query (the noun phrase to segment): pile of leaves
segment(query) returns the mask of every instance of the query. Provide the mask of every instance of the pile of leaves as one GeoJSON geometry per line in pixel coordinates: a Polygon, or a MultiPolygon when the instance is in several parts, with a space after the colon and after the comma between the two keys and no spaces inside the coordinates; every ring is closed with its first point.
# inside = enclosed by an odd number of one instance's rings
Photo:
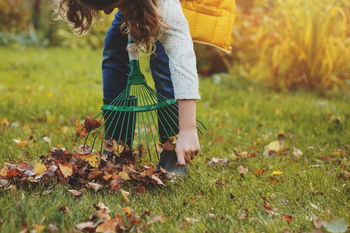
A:
{"type": "Polygon", "coordinates": [[[137,224],[136,231],[139,232],[143,232],[153,224],[157,222],[164,222],[166,219],[163,214],[159,214],[153,217],[149,221],[144,221],[147,215],[149,218],[151,214],[149,210],[147,210],[140,216],[135,215],[132,209],[128,207],[121,208],[127,218],[125,222],[122,216],[118,215],[111,217],[110,213],[110,209],[103,204],[104,203],[99,202],[98,205],[94,204],[93,206],[96,212],[90,216],[88,221],[77,224],[76,227],[77,229],[90,232],[123,232],[132,230],[137,224]]]}
{"type": "MultiPolygon", "coordinates": [[[[12,162],[3,164],[5,165],[0,171],[0,187],[7,188],[8,181],[19,184],[23,187],[27,187],[29,183],[42,183],[51,184],[52,180],[59,182],[65,186],[69,185],[79,188],[83,186],[90,186],[96,191],[103,186],[109,189],[111,193],[115,192],[117,189],[121,189],[123,183],[129,183],[137,189],[135,191],[146,192],[145,187],[157,185],[164,185],[165,180],[170,180],[175,177],[175,173],[169,173],[163,169],[154,169],[153,165],[137,167],[135,161],[139,154],[139,152],[132,151],[127,145],[119,144],[114,140],[106,140],[103,148],[107,151],[115,151],[115,153],[111,153],[100,155],[100,152],[92,153],[90,145],[78,146],[76,152],[53,148],[48,156],[42,155],[39,157],[41,161],[33,166],[30,163],[22,161],[18,164],[12,162]]],[[[78,191],[71,192],[78,197],[82,194],[78,191]]]]}

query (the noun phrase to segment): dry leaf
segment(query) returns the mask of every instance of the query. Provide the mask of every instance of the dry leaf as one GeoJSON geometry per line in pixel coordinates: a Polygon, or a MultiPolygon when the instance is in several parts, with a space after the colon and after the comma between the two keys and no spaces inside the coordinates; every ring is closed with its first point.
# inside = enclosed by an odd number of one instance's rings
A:
{"type": "Polygon", "coordinates": [[[34,224],[33,227],[34,231],[35,229],[37,233],[41,233],[45,228],[45,227],[39,224],[34,224]]]}
{"type": "Polygon", "coordinates": [[[290,222],[292,221],[292,217],[293,216],[289,215],[282,214],[281,216],[285,219],[290,222]]]}
{"type": "Polygon", "coordinates": [[[242,165],[238,167],[238,170],[240,174],[245,174],[249,171],[246,167],[245,169],[242,165]]]}
{"type": "Polygon", "coordinates": [[[84,127],[85,132],[88,132],[92,130],[93,129],[101,127],[101,123],[98,121],[94,119],[87,117],[85,117],[84,127]]]}
{"type": "Polygon", "coordinates": [[[74,196],[79,197],[83,194],[82,193],[76,190],[69,190],[67,191],[71,192],[74,196]]]}
{"type": "Polygon", "coordinates": [[[278,171],[274,171],[270,174],[273,175],[280,175],[284,173],[285,172],[278,171]]]}
{"type": "Polygon", "coordinates": [[[34,171],[36,175],[41,175],[47,170],[45,165],[41,163],[37,164],[34,168],[34,171]]]}
{"type": "Polygon", "coordinates": [[[90,185],[95,191],[96,193],[101,187],[101,185],[96,183],[93,183],[89,182],[88,185],[90,185]]]}
{"type": "Polygon", "coordinates": [[[129,197],[130,193],[122,189],[120,189],[120,190],[125,201],[125,202],[129,202],[128,195],[129,197]]]}
{"type": "Polygon", "coordinates": [[[160,214],[156,216],[151,219],[147,224],[147,226],[151,226],[150,225],[155,223],[158,222],[164,222],[166,219],[164,215],[165,214],[160,214]]]}
{"type": "Polygon", "coordinates": [[[80,230],[85,230],[89,232],[91,232],[95,230],[94,223],[89,221],[87,222],[80,223],[76,225],[76,228],[80,230]]]}
{"type": "Polygon", "coordinates": [[[191,224],[197,223],[200,221],[198,219],[190,218],[184,218],[184,220],[188,223],[193,223],[191,224]]]}
{"type": "Polygon", "coordinates": [[[265,170],[261,169],[257,170],[254,174],[256,177],[260,176],[265,173],[265,170]]]}
{"type": "Polygon", "coordinates": [[[33,169],[31,165],[29,163],[21,161],[17,167],[17,170],[24,172],[27,171],[33,171],[33,169]]]}
{"type": "Polygon", "coordinates": [[[116,228],[119,222],[118,220],[110,219],[111,220],[106,220],[101,223],[103,224],[101,224],[96,228],[96,232],[113,233],[115,233],[116,232],[116,228]]]}
{"type": "Polygon", "coordinates": [[[103,174],[103,172],[99,170],[94,170],[88,174],[88,180],[94,180],[98,178],[99,176],[103,174]]]}
{"type": "Polygon", "coordinates": [[[84,154],[91,154],[92,152],[92,147],[87,145],[78,145],[77,147],[77,151],[78,153],[83,155],[84,154]]]}
{"type": "Polygon", "coordinates": [[[124,172],[119,172],[119,174],[123,179],[123,180],[127,181],[125,180],[130,180],[130,178],[128,174],[124,172]]]}
{"type": "Polygon", "coordinates": [[[85,160],[90,164],[90,166],[95,168],[99,167],[98,160],[98,158],[101,156],[95,155],[85,160]]]}
{"type": "Polygon", "coordinates": [[[125,207],[120,209],[125,213],[127,217],[130,217],[132,213],[131,209],[129,207],[125,207]]]}
{"type": "Polygon", "coordinates": [[[159,142],[157,142],[156,147],[157,153],[160,154],[161,154],[161,153],[164,149],[162,144],[159,142]]]}
{"type": "Polygon", "coordinates": [[[83,128],[85,127],[83,125],[76,123],[75,124],[76,129],[77,127],[79,138],[82,139],[86,136],[86,132],[83,128]]]}
{"type": "Polygon", "coordinates": [[[153,175],[150,177],[158,183],[156,184],[159,184],[163,186],[164,186],[164,184],[159,178],[154,175],[153,175]]]}
{"type": "Polygon", "coordinates": [[[313,224],[316,229],[319,230],[322,228],[322,223],[323,219],[321,218],[316,219],[318,220],[313,221],[313,224]]]}
{"type": "Polygon", "coordinates": [[[58,164],[61,171],[64,177],[65,178],[66,178],[70,177],[73,173],[73,171],[72,164],[58,164]]]}
{"type": "Polygon", "coordinates": [[[294,147],[293,150],[293,155],[298,158],[300,158],[301,157],[303,153],[298,149],[294,147]]]}

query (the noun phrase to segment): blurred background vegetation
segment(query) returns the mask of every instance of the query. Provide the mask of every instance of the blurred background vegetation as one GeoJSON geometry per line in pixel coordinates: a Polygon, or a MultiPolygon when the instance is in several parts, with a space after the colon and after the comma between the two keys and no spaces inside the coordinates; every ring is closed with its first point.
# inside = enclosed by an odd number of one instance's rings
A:
{"type": "MultiPolygon", "coordinates": [[[[198,62],[198,69],[201,76],[214,76],[218,82],[223,79],[237,78],[268,85],[273,89],[289,91],[297,89],[304,89],[312,91],[331,91],[350,87],[350,0],[236,0],[237,6],[237,14],[235,24],[232,31],[232,54],[228,55],[214,48],[197,44],[195,46],[198,62]]],[[[0,0],[0,46],[12,48],[20,48],[29,46],[42,48],[49,47],[65,47],[74,48],[79,47],[102,48],[104,36],[113,18],[113,14],[109,15],[101,22],[95,24],[87,35],[80,37],[73,35],[64,22],[57,22],[52,19],[52,12],[51,1],[34,0],[30,1],[20,0],[0,0]]]]}

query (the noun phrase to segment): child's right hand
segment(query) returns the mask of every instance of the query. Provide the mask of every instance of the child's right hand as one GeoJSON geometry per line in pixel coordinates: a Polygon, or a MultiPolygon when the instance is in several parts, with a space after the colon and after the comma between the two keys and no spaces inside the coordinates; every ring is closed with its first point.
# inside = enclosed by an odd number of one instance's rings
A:
{"type": "Polygon", "coordinates": [[[197,154],[199,153],[200,147],[197,131],[196,129],[192,130],[183,130],[179,132],[178,139],[176,146],[177,157],[178,161],[176,165],[179,166],[185,166],[186,163],[190,163],[190,161],[194,159],[197,154]]]}

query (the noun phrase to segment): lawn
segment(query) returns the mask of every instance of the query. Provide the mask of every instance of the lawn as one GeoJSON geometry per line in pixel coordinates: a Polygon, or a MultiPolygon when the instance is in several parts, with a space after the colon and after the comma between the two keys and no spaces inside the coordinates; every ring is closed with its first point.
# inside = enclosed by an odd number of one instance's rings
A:
{"type": "MultiPolygon", "coordinates": [[[[120,192],[110,193],[107,187],[96,192],[86,187],[81,197],[75,197],[67,190],[75,188],[59,185],[33,184],[26,188],[18,186],[9,190],[0,187],[0,232],[20,232],[24,222],[31,231],[36,223],[45,227],[44,232],[49,232],[49,223],[57,226],[60,232],[72,232],[78,223],[86,222],[95,211],[93,204],[101,202],[110,208],[111,216],[121,215],[126,223],[130,220],[120,208],[129,207],[140,217],[147,209],[151,213],[133,227],[132,231],[155,216],[163,213],[167,220],[152,224],[146,232],[282,232],[287,229],[296,232],[317,232],[313,222],[320,217],[327,222],[337,217],[343,218],[346,224],[350,224],[350,166],[347,160],[350,156],[350,91],[340,91],[327,95],[308,93],[301,91],[289,93],[271,91],[265,87],[232,77],[210,78],[200,79],[201,100],[197,102],[197,117],[209,128],[200,138],[201,152],[190,165],[190,177],[165,186],[147,187],[147,193],[139,196],[131,186],[124,185],[123,189],[132,193],[127,203],[120,192]],[[266,152],[265,147],[279,138],[285,137],[285,149],[276,153],[266,152]],[[207,166],[213,157],[223,159],[221,163],[207,166]],[[240,166],[249,169],[241,174],[240,166]],[[273,171],[284,172],[278,175],[272,175],[273,171]],[[52,190],[51,194],[40,193],[46,190],[52,190]],[[260,176],[256,170],[264,170],[260,176]],[[64,206],[69,210],[59,211],[64,206]],[[301,150],[302,156],[294,151],[301,150]]],[[[0,49],[0,169],[5,162],[13,160],[17,163],[27,161],[34,165],[39,162],[39,155],[49,155],[51,147],[66,147],[70,152],[76,149],[70,141],[75,138],[75,121],[83,122],[85,116],[98,114],[102,103],[101,50],[52,48],[48,49],[0,49]],[[23,146],[17,144],[14,140],[29,142],[23,146]]],[[[140,59],[144,74],[150,79],[147,55],[140,59]]],[[[155,160],[142,162],[156,164],[155,160]]]]}

